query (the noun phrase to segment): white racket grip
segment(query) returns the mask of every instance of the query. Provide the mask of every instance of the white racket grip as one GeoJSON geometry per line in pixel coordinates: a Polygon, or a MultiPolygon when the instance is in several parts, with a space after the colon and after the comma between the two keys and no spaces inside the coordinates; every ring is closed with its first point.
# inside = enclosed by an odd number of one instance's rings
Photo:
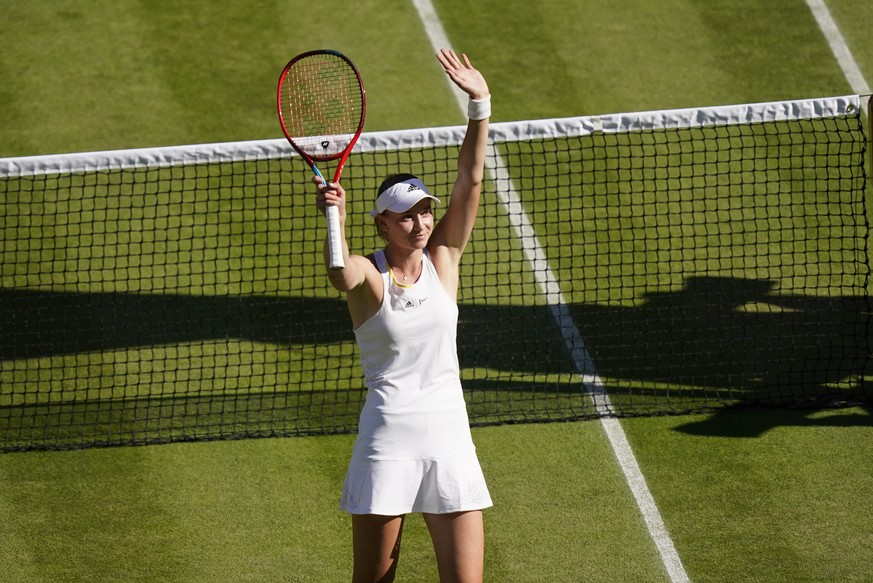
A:
{"type": "Polygon", "coordinates": [[[326,210],[327,226],[327,232],[329,252],[329,265],[330,269],[336,270],[344,268],[344,264],[339,213],[339,209],[334,206],[327,206],[326,210]]]}

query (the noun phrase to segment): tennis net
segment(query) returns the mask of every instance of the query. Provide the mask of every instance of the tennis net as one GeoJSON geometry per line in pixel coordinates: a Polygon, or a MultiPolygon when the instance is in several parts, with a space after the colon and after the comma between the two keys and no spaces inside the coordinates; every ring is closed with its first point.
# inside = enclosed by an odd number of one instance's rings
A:
{"type": "MultiPolygon", "coordinates": [[[[459,355],[472,425],[696,412],[739,406],[869,403],[869,257],[865,129],[858,95],[797,101],[493,124],[483,207],[461,269],[459,355]]],[[[0,160],[0,447],[4,451],[353,432],[365,393],[345,300],[328,286],[322,264],[323,219],[314,207],[310,171],[283,140],[260,141],[0,160]]],[[[388,173],[412,170],[443,198],[450,192],[463,126],[363,134],[342,176],[349,195],[348,240],[353,251],[369,253],[381,244],[369,217],[376,186],[388,173]]]]}

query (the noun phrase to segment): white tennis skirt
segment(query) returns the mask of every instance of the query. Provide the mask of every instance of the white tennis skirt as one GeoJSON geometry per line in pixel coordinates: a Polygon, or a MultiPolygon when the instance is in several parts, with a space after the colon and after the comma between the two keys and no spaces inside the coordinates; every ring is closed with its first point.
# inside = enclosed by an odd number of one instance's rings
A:
{"type": "Polygon", "coordinates": [[[370,514],[397,516],[413,512],[440,514],[484,509],[493,505],[475,451],[467,454],[432,460],[386,460],[352,459],[347,472],[340,505],[341,509],[353,514],[370,514]]]}

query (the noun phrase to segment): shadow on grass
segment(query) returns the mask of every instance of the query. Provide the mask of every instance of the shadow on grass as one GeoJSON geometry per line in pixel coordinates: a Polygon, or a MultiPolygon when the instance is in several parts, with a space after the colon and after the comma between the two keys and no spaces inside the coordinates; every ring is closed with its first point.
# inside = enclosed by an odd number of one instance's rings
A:
{"type": "MultiPolygon", "coordinates": [[[[473,424],[579,419],[597,416],[579,372],[596,373],[612,404],[612,413],[621,416],[695,412],[730,407],[802,405],[814,407],[871,402],[871,387],[863,379],[869,364],[869,303],[867,297],[814,297],[777,293],[772,281],[697,276],[676,292],[647,294],[635,307],[577,303],[568,307],[597,369],[579,371],[571,358],[549,306],[462,305],[458,336],[461,368],[485,372],[464,380],[473,424]]],[[[0,361],[7,362],[203,341],[244,340],[270,345],[277,351],[355,342],[343,299],[256,296],[220,297],[110,293],[67,293],[6,289],[0,291],[0,361]]],[[[97,426],[104,442],[226,438],[238,435],[274,435],[353,431],[364,386],[325,391],[309,381],[336,364],[313,356],[310,371],[298,371],[300,377],[256,391],[188,391],[169,386],[159,394],[136,395],[116,401],[78,395],[70,401],[59,395],[46,402],[30,403],[1,391],[0,428],[9,433],[35,419],[47,419],[74,428],[46,440],[89,440],[86,427],[97,426]]],[[[67,379],[39,370],[34,378],[40,390],[62,391],[67,379]]],[[[713,417],[712,430],[726,431],[719,417],[713,417]]]]}
{"type": "Polygon", "coordinates": [[[717,411],[702,421],[686,423],[678,426],[674,430],[691,435],[746,438],[758,437],[777,427],[806,427],[815,426],[838,427],[873,427],[873,407],[864,407],[865,413],[847,412],[831,412],[826,415],[815,415],[827,409],[823,408],[785,408],[762,410],[751,410],[747,408],[727,407],[717,411]]]}

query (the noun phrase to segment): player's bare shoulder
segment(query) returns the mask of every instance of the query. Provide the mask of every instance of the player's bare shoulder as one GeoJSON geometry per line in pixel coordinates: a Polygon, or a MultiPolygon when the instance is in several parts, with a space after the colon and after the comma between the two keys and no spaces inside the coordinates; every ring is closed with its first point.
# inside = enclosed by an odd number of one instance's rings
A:
{"type": "Polygon", "coordinates": [[[374,254],[364,256],[354,255],[349,257],[349,264],[346,269],[353,267],[361,276],[360,283],[347,291],[346,297],[350,314],[355,328],[357,328],[376,313],[381,305],[384,293],[383,276],[376,263],[374,254]]]}

